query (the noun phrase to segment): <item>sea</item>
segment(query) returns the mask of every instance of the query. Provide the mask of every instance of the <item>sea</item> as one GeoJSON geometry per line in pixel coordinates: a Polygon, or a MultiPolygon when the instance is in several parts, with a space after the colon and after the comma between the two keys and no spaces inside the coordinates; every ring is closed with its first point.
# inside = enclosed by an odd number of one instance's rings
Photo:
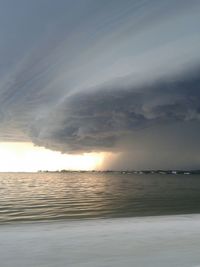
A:
{"type": "Polygon", "coordinates": [[[54,172],[48,172],[46,173],[0,173],[0,224],[8,224],[42,222],[91,219],[152,216],[160,215],[189,214],[200,213],[200,175],[185,175],[141,174],[114,172],[68,172],[64,173],[54,172]]]}

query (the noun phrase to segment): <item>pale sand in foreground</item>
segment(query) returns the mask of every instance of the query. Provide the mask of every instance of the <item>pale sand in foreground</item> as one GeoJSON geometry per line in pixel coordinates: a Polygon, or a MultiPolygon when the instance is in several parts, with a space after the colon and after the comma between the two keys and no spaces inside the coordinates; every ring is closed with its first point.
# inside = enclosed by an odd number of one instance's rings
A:
{"type": "Polygon", "coordinates": [[[200,215],[183,215],[179,216],[146,217],[125,219],[115,219],[84,221],[28,224],[14,226],[0,226],[0,266],[5,267],[62,267],[66,266],[75,267],[134,267],[146,266],[149,267],[195,267],[200,266],[200,215]]]}

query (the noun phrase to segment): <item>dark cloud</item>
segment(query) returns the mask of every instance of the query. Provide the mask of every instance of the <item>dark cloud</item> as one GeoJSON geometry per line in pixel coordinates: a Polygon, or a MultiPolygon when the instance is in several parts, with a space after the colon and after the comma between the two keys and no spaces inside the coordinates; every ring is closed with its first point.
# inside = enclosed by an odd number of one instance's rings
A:
{"type": "Polygon", "coordinates": [[[0,2],[0,54],[1,58],[0,69],[0,141],[31,141],[38,145],[68,153],[75,153],[95,151],[120,151],[123,155],[120,162],[132,164],[130,158],[135,158],[131,151],[138,151],[142,155],[140,159],[150,158],[155,146],[160,157],[169,162],[171,157],[178,163],[177,158],[184,158],[181,154],[186,150],[191,152],[192,157],[185,157],[185,161],[195,162],[199,157],[194,144],[199,143],[198,135],[193,135],[194,131],[199,133],[200,108],[200,78],[199,74],[200,50],[199,20],[200,3],[196,0],[187,1],[177,0],[162,1],[154,0],[150,1],[128,0],[94,1],[86,0],[68,1],[60,0],[56,1],[50,0],[28,2],[24,0],[9,0],[0,2]],[[172,142],[176,152],[170,154],[172,142]],[[178,130],[177,125],[181,125],[182,132],[178,130]],[[166,127],[164,132],[162,127],[166,127]]]}
{"type": "Polygon", "coordinates": [[[26,93],[23,91],[13,91],[16,93],[9,97],[9,90],[4,97],[4,102],[1,107],[1,130],[2,140],[16,141],[19,140],[32,141],[38,145],[68,153],[73,153],[97,151],[110,151],[119,149],[118,144],[128,136],[131,144],[130,135],[138,131],[143,131],[153,127],[159,130],[159,126],[183,122],[185,123],[193,121],[199,125],[200,119],[200,85],[199,67],[191,71],[175,77],[167,77],[153,81],[145,82],[135,86],[131,84],[131,77],[128,77],[100,85],[94,88],[90,88],[68,95],[62,99],[55,103],[55,97],[46,99],[49,101],[45,104],[45,93],[42,97],[42,91],[33,90],[26,93]]]}
{"type": "Polygon", "coordinates": [[[38,121],[32,121],[30,131],[31,137],[35,143],[66,152],[76,152],[93,151],[112,150],[120,140],[131,133],[151,127],[157,127],[161,125],[193,121],[200,124],[200,92],[199,83],[200,85],[199,71],[195,70],[194,73],[187,74],[174,78],[168,78],[152,82],[150,85],[146,84],[134,87],[127,86],[123,88],[124,81],[110,84],[104,84],[100,87],[84,92],[73,94],[62,101],[56,109],[49,113],[47,117],[42,118],[38,121]]]}
{"type": "Polygon", "coordinates": [[[147,128],[144,130],[133,132],[124,139],[118,144],[118,153],[111,157],[107,157],[103,167],[106,169],[127,169],[131,170],[138,169],[198,169],[200,160],[200,144],[199,140],[200,132],[200,126],[198,121],[185,121],[183,122],[179,122],[168,124],[162,124],[147,128]]]}

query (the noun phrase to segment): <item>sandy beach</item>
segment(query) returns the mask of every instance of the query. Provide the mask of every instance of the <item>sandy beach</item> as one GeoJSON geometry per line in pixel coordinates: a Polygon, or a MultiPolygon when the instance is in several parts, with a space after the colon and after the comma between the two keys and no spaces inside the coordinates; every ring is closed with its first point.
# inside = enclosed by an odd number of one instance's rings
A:
{"type": "Polygon", "coordinates": [[[75,221],[44,223],[13,225],[2,225],[0,228],[0,258],[2,267],[62,267],[66,266],[75,267],[127,267],[131,266],[144,267],[160,267],[195,267],[200,266],[200,215],[179,215],[175,216],[165,216],[115,219],[75,221]]]}

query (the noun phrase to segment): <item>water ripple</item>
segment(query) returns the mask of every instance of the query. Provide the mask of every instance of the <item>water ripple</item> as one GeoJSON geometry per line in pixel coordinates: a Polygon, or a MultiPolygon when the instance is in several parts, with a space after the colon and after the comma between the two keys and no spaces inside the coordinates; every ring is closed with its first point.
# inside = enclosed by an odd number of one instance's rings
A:
{"type": "Polygon", "coordinates": [[[16,174],[12,173],[0,173],[0,223],[11,223],[19,221],[28,222],[32,221],[92,218],[122,217],[127,216],[136,216],[187,213],[200,213],[200,196],[199,192],[200,186],[200,178],[189,176],[145,175],[123,175],[119,173],[91,173],[20,173],[16,174]]]}

